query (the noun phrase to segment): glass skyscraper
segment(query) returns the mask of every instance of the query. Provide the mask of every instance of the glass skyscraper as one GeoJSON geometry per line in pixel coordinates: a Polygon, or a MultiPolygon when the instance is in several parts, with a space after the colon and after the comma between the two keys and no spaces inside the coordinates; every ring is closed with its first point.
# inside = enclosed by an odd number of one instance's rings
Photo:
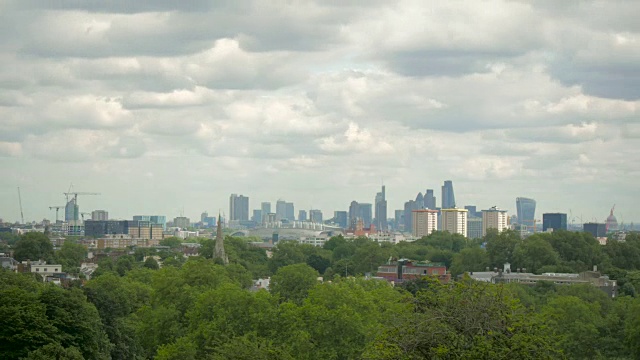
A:
{"type": "Polygon", "coordinates": [[[517,197],[516,200],[516,207],[517,211],[518,223],[525,226],[529,229],[534,229],[535,224],[534,221],[535,217],[536,201],[533,199],[522,197],[517,197]]]}
{"type": "Polygon", "coordinates": [[[446,180],[445,182],[444,180],[444,185],[442,187],[442,209],[448,209],[453,208],[457,205],[456,204],[453,187],[452,182],[451,180],[446,180]]]}

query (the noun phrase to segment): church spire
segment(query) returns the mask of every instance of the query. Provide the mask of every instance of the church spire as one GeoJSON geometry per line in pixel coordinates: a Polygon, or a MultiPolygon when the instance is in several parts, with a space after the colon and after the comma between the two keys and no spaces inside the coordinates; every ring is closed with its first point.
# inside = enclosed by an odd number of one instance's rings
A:
{"type": "Polygon", "coordinates": [[[224,238],[222,230],[222,219],[219,213],[218,218],[216,236],[214,254],[213,258],[216,259],[218,258],[221,259],[224,265],[227,265],[229,261],[224,248],[224,238]]]}

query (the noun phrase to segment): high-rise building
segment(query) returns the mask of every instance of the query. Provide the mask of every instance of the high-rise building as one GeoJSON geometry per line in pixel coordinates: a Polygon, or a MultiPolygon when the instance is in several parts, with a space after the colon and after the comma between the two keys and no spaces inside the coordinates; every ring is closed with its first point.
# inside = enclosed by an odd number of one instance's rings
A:
{"type": "Polygon", "coordinates": [[[286,219],[290,221],[294,221],[295,219],[295,215],[294,204],[291,202],[287,202],[285,206],[285,213],[286,219]]]}
{"type": "Polygon", "coordinates": [[[591,234],[596,238],[601,238],[606,236],[607,231],[606,224],[604,223],[584,223],[583,226],[583,231],[591,234]]]}
{"type": "Polygon", "coordinates": [[[375,201],[375,227],[379,230],[387,230],[388,226],[387,221],[387,204],[385,188],[383,184],[381,191],[376,194],[375,201]]]}
{"type": "Polygon", "coordinates": [[[372,223],[372,204],[368,203],[359,203],[359,208],[360,212],[359,217],[361,218],[363,222],[364,228],[370,228],[372,223]]]}
{"type": "Polygon", "coordinates": [[[481,219],[481,213],[478,213],[477,211],[477,207],[474,205],[470,205],[463,207],[468,210],[468,216],[469,218],[476,217],[480,217],[481,219]]]}
{"type": "Polygon", "coordinates": [[[404,209],[400,210],[395,210],[394,214],[395,216],[395,230],[404,230],[405,223],[404,218],[404,209]]]}
{"type": "Polygon", "coordinates": [[[166,216],[154,215],[135,215],[137,216],[133,216],[133,220],[142,221],[148,221],[152,223],[157,224],[162,226],[162,228],[166,230],[166,216]]]}
{"type": "Polygon", "coordinates": [[[305,210],[299,210],[298,217],[298,221],[307,221],[307,211],[305,210]]]}
{"type": "Polygon", "coordinates": [[[129,222],[126,220],[85,220],[84,225],[85,237],[92,237],[96,238],[103,237],[106,235],[118,235],[129,234],[129,222]]]}
{"type": "Polygon", "coordinates": [[[467,225],[468,214],[468,210],[464,209],[453,208],[451,209],[441,209],[442,224],[441,231],[447,231],[453,234],[460,234],[466,237],[468,236],[467,225]]]}
{"type": "Polygon", "coordinates": [[[468,217],[467,222],[467,237],[471,239],[478,239],[483,237],[483,228],[482,217],[468,217]]]}
{"type": "Polygon", "coordinates": [[[286,219],[286,210],[287,205],[286,201],[282,200],[278,200],[276,203],[276,221],[280,221],[284,219],[286,219]]]}
{"type": "Polygon", "coordinates": [[[567,213],[543,213],[543,231],[546,231],[550,229],[554,231],[557,230],[567,230],[567,213]]]}
{"type": "Polygon", "coordinates": [[[323,223],[323,215],[321,210],[313,209],[309,211],[309,218],[311,222],[316,223],[323,223]]]}
{"type": "Polygon", "coordinates": [[[404,207],[404,231],[408,232],[413,230],[412,229],[413,219],[412,211],[416,209],[415,202],[414,200],[410,200],[407,202],[405,202],[404,207]]]}
{"type": "Polygon", "coordinates": [[[102,221],[108,220],[108,212],[104,210],[93,210],[91,214],[91,220],[95,220],[102,221]]]}
{"type": "Polygon", "coordinates": [[[413,236],[418,237],[428,236],[434,231],[438,230],[437,225],[437,217],[438,211],[435,210],[425,209],[412,210],[412,232],[413,236]]]}
{"type": "Polygon", "coordinates": [[[347,211],[334,211],[334,220],[337,225],[344,229],[346,229],[348,224],[348,215],[347,211]]]}
{"type": "Polygon", "coordinates": [[[265,221],[266,223],[266,218],[267,214],[271,213],[271,203],[269,202],[262,202],[261,205],[261,210],[263,218],[261,221],[264,223],[265,221]]]}
{"type": "Polygon", "coordinates": [[[77,204],[76,205],[76,200],[77,199],[73,198],[69,201],[68,201],[65,207],[65,221],[67,222],[78,221],[79,219],[79,208],[77,204]]]}
{"type": "Polygon", "coordinates": [[[521,230],[529,231],[527,230],[535,231],[535,217],[536,201],[533,199],[522,197],[516,197],[516,205],[518,222],[521,226],[521,230]]]}
{"type": "Polygon", "coordinates": [[[442,204],[441,208],[444,209],[455,208],[456,204],[452,182],[451,180],[446,180],[445,182],[444,180],[444,184],[442,187],[442,204]]]}
{"type": "Polygon", "coordinates": [[[424,207],[428,209],[436,209],[437,205],[436,204],[436,198],[434,195],[434,190],[432,189],[427,189],[424,198],[424,207]]]}
{"type": "Polygon", "coordinates": [[[424,197],[422,193],[420,192],[419,192],[414,201],[414,209],[423,209],[425,208],[424,197]]]}
{"type": "Polygon", "coordinates": [[[351,229],[355,229],[359,218],[360,218],[360,212],[359,203],[355,201],[351,201],[349,208],[349,228],[351,229]]]}
{"type": "Polygon", "coordinates": [[[190,225],[190,219],[187,217],[182,216],[178,217],[175,217],[173,222],[173,226],[178,227],[184,229],[189,227],[190,225]]]}
{"type": "Polygon", "coordinates": [[[241,221],[245,221],[249,220],[249,198],[243,195],[231,194],[230,199],[230,212],[229,217],[230,221],[238,220],[241,221]]]}
{"type": "Polygon", "coordinates": [[[492,228],[497,229],[498,232],[501,232],[507,229],[507,217],[506,210],[501,210],[494,206],[494,207],[486,210],[482,210],[483,236],[485,236],[488,229],[492,228]]]}
{"type": "Polygon", "coordinates": [[[256,223],[257,224],[262,224],[263,214],[261,209],[254,209],[253,212],[252,221],[256,223]]]}
{"type": "Polygon", "coordinates": [[[161,225],[153,223],[149,221],[128,220],[128,233],[132,238],[141,239],[148,239],[159,240],[163,238],[163,229],[161,225]]]}

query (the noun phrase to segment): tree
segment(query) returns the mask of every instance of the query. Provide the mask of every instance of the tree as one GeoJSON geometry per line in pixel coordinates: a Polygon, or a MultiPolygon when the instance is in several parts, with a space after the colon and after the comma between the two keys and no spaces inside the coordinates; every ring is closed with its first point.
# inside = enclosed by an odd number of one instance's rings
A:
{"type": "Polygon", "coordinates": [[[159,265],[157,261],[151,256],[148,256],[144,262],[143,267],[153,270],[157,270],[159,269],[159,265]]]}
{"type": "Polygon", "coordinates": [[[84,360],[85,358],[79,350],[75,347],[64,348],[59,344],[55,343],[51,343],[28,353],[27,357],[23,358],[25,360],[53,360],[51,359],[60,360],[84,360]]]}
{"type": "Polygon", "coordinates": [[[173,249],[178,248],[182,246],[182,241],[180,238],[173,236],[165,238],[164,238],[158,243],[163,246],[168,246],[173,249]]]}
{"type": "Polygon", "coordinates": [[[56,262],[62,265],[63,271],[72,273],[77,274],[82,263],[86,259],[87,249],[83,245],[77,244],[70,241],[65,241],[61,249],[55,253],[56,262]]]}
{"type": "Polygon", "coordinates": [[[486,249],[489,256],[490,266],[501,268],[506,262],[513,263],[513,253],[516,246],[520,241],[519,235],[515,231],[505,230],[499,233],[496,229],[488,229],[485,237],[484,237],[486,244],[486,249]]]}
{"type": "Polygon", "coordinates": [[[518,243],[513,253],[513,263],[519,268],[525,268],[535,273],[543,266],[548,265],[557,265],[559,260],[559,256],[550,243],[540,238],[530,237],[518,243]]]}
{"type": "Polygon", "coordinates": [[[307,296],[308,291],[318,283],[318,274],[316,270],[305,264],[295,264],[281,267],[271,279],[270,284],[270,288],[273,294],[279,296],[283,299],[292,301],[296,303],[301,303],[303,299],[307,296]]]}
{"type": "Polygon", "coordinates": [[[296,242],[288,241],[281,241],[274,247],[272,256],[269,260],[269,268],[272,273],[274,273],[280,268],[289,265],[297,264],[306,262],[306,257],[302,249],[302,246],[296,242]]]}
{"type": "Polygon", "coordinates": [[[451,274],[454,276],[461,274],[464,272],[481,271],[485,271],[488,266],[489,268],[489,257],[487,251],[479,247],[463,248],[458,254],[454,254],[452,264],[450,270],[451,274]]]}
{"type": "Polygon", "coordinates": [[[22,261],[29,260],[36,261],[41,259],[50,262],[54,257],[53,246],[49,238],[42,233],[34,232],[30,232],[21,236],[21,237],[16,243],[14,249],[14,258],[18,261],[22,261]]]}

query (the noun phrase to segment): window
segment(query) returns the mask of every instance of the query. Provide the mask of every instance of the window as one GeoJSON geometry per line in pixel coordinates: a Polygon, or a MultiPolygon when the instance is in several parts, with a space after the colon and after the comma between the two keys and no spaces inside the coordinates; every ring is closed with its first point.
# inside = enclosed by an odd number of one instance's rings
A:
{"type": "Polygon", "coordinates": [[[55,267],[54,272],[58,272],[58,268],[56,268],[55,267]]]}
{"type": "Polygon", "coordinates": [[[40,269],[38,268],[36,268],[36,272],[39,272],[40,269]]]}

